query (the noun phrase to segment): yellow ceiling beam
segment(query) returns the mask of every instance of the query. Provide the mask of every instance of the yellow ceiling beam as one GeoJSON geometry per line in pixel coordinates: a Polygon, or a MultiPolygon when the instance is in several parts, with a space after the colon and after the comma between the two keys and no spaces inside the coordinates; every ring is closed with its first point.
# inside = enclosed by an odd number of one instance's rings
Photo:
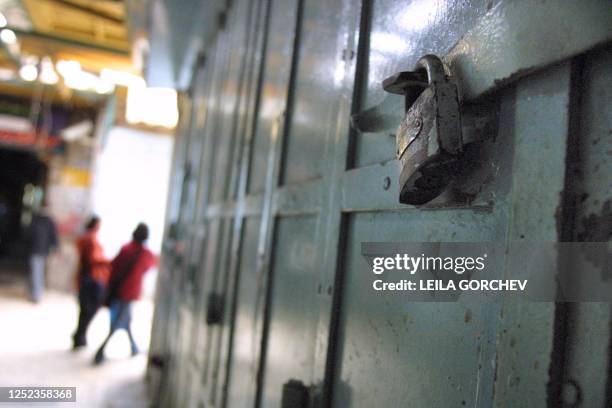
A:
{"type": "Polygon", "coordinates": [[[128,32],[125,20],[125,6],[121,3],[110,4],[101,2],[101,7],[93,6],[98,3],[85,2],[74,0],[23,0],[32,21],[35,31],[41,33],[103,47],[119,49],[129,51],[130,46],[128,38],[128,32]],[[114,10],[111,14],[110,10],[114,10]]]}

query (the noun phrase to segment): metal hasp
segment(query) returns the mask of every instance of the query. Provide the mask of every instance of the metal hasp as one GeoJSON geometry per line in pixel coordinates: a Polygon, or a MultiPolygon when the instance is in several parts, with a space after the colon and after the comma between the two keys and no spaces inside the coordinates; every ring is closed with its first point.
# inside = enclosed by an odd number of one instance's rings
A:
{"type": "Polygon", "coordinates": [[[406,114],[396,134],[397,148],[397,157],[401,164],[401,171],[399,179],[400,189],[399,203],[415,205],[422,205],[438,197],[448,185],[457,171],[463,149],[462,130],[457,87],[446,74],[444,65],[439,57],[432,55],[426,55],[417,62],[414,71],[401,72],[383,80],[383,89],[390,93],[405,95],[406,114]]]}

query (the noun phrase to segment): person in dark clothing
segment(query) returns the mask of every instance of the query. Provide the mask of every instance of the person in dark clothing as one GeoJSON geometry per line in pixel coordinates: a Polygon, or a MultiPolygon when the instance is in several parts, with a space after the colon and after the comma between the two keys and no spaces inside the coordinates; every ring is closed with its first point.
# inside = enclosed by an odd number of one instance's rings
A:
{"type": "Polygon", "coordinates": [[[143,275],[157,262],[155,255],[143,244],[148,239],[149,231],[146,224],[140,222],[132,235],[132,241],[122,247],[118,255],[113,259],[107,299],[111,314],[110,332],[96,353],[94,363],[99,364],[105,360],[104,348],[117,329],[125,329],[129,337],[132,355],[136,355],[139,351],[131,331],[132,303],[140,297],[142,288],[143,275]]]}
{"type": "Polygon", "coordinates": [[[38,303],[41,299],[45,284],[45,273],[47,258],[51,250],[54,250],[58,245],[57,231],[55,223],[47,213],[47,208],[43,207],[40,211],[34,214],[28,231],[29,249],[30,279],[30,297],[33,303],[38,303]]]}
{"type": "Polygon", "coordinates": [[[47,208],[45,205],[41,210],[34,215],[28,231],[28,238],[30,246],[30,299],[35,303],[39,302],[45,287],[45,271],[49,252],[57,247],[57,229],[53,221],[47,212],[47,208]]]}
{"type": "Polygon", "coordinates": [[[97,239],[97,233],[100,227],[100,219],[94,215],[88,222],[85,227],[86,231],[77,241],[77,247],[79,255],[79,263],[77,276],[78,296],[80,309],[77,327],[76,331],[73,336],[73,348],[76,349],[86,345],[86,333],[90,323],[102,304],[106,286],[110,275],[110,263],[104,256],[103,250],[97,239]]]}

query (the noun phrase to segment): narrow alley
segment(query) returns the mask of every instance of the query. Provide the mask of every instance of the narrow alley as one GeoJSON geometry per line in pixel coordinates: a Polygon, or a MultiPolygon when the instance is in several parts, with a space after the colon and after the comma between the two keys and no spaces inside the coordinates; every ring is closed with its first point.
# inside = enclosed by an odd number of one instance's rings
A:
{"type": "MultiPolygon", "coordinates": [[[[144,377],[152,311],[151,301],[141,301],[136,304],[134,312],[138,317],[133,324],[134,334],[142,349],[140,354],[130,358],[128,338],[124,333],[119,333],[111,339],[107,349],[107,361],[102,366],[94,366],[92,362],[95,351],[108,332],[109,320],[108,308],[101,309],[93,321],[88,334],[89,346],[76,352],[71,350],[71,338],[77,317],[78,307],[75,297],[58,291],[47,291],[39,305],[28,302],[25,279],[17,279],[3,268],[0,277],[0,327],[6,328],[0,338],[0,383],[4,386],[77,386],[77,403],[46,403],[52,406],[75,406],[93,408],[148,407],[144,377]]],[[[21,407],[30,406],[23,403],[1,405],[21,407]]],[[[40,407],[41,403],[32,403],[31,406],[40,407]]]]}

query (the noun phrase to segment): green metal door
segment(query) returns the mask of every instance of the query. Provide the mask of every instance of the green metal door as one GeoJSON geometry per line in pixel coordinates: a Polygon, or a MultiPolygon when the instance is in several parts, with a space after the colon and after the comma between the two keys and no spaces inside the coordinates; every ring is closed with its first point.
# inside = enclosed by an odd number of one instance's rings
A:
{"type": "Polygon", "coordinates": [[[466,242],[508,245],[514,242],[609,241],[611,232],[610,133],[612,9],[607,1],[532,1],[237,0],[222,15],[215,42],[206,46],[194,77],[192,91],[183,104],[170,211],[167,246],[159,288],[153,351],[170,356],[157,380],[170,397],[162,406],[279,407],[288,380],[301,382],[312,406],[346,407],[557,406],[561,404],[603,407],[610,403],[609,382],[610,304],[573,304],[459,300],[451,303],[410,302],[400,295],[375,293],[370,276],[359,273],[362,242],[466,242]],[[425,53],[441,56],[458,82],[463,107],[486,113],[495,123],[484,141],[470,151],[471,167],[456,175],[441,197],[421,207],[400,204],[395,139],[404,99],[383,92],[380,82],[396,72],[410,70],[425,53]],[[351,115],[378,104],[381,127],[375,132],[361,132],[351,125],[351,115]]]}

